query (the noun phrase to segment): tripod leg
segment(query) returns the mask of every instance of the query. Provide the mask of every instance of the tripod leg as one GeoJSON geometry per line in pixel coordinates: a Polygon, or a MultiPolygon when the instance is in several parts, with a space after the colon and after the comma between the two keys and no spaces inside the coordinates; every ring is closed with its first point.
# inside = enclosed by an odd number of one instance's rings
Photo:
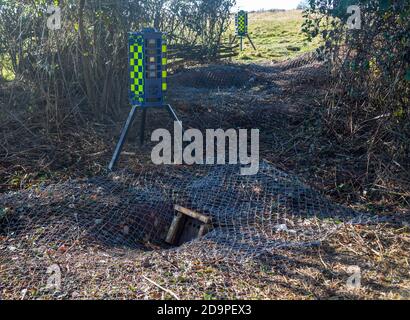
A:
{"type": "Polygon", "coordinates": [[[247,36],[252,46],[255,51],[257,50],[250,36],[249,37],[249,33],[247,36]]]}
{"type": "Polygon", "coordinates": [[[177,129],[174,123],[174,130],[175,128],[174,135],[175,135],[174,142],[174,163],[177,164],[182,164],[183,162],[183,140],[184,132],[182,123],[179,119],[171,105],[167,104],[169,105],[166,105],[167,110],[173,120],[178,123],[179,126],[181,131],[180,130],[181,136],[181,140],[177,139],[176,137],[177,137],[176,133],[178,132],[177,129]],[[176,151],[179,150],[181,151],[176,151]]]}
{"type": "Polygon", "coordinates": [[[141,147],[144,143],[145,137],[146,117],[147,119],[147,108],[146,110],[144,107],[141,121],[140,136],[140,141],[141,147]]]}
{"type": "Polygon", "coordinates": [[[111,172],[115,167],[117,162],[120,155],[127,136],[130,129],[134,120],[138,106],[133,106],[125,125],[123,129],[118,143],[115,150],[111,161],[108,168],[111,172]]]}
{"type": "Polygon", "coordinates": [[[178,123],[181,127],[182,129],[182,123],[178,118],[175,112],[171,106],[172,105],[166,105],[167,110],[170,115],[174,120],[174,121],[178,122],[178,123]]]}

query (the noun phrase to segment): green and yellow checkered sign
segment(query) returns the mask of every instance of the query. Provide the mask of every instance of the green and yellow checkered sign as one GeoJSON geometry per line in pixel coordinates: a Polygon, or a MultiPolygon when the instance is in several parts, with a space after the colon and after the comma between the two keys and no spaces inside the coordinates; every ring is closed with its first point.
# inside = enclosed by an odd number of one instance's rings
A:
{"type": "Polygon", "coordinates": [[[237,13],[235,21],[236,27],[236,34],[239,36],[246,36],[248,33],[248,13],[245,11],[242,10],[237,13]]]}
{"type": "Polygon", "coordinates": [[[131,96],[131,100],[138,102],[143,103],[144,99],[144,50],[143,39],[142,35],[132,36],[131,34],[130,41],[129,51],[130,55],[129,59],[130,69],[130,76],[131,96]]]}
{"type": "Polygon", "coordinates": [[[165,95],[167,88],[167,44],[165,35],[153,29],[146,29],[139,33],[129,33],[129,61],[130,97],[131,104],[145,107],[155,106],[160,106],[164,103],[165,95]]]}

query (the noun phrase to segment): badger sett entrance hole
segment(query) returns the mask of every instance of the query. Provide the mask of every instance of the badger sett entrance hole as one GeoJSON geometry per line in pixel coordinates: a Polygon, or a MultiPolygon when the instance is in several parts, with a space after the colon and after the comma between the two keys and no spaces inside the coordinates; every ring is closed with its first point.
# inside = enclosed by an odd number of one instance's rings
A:
{"type": "Polygon", "coordinates": [[[202,237],[208,233],[212,228],[211,217],[207,216],[186,208],[182,207],[178,205],[175,205],[175,209],[177,213],[172,223],[167,236],[166,241],[167,243],[175,246],[179,246],[185,243],[202,237]]]}

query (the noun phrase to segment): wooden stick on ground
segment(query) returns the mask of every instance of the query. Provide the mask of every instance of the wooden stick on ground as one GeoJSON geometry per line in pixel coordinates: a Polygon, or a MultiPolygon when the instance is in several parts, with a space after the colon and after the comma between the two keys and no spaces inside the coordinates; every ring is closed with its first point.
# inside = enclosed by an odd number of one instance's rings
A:
{"type": "Polygon", "coordinates": [[[143,275],[142,277],[152,284],[159,288],[160,289],[168,293],[173,296],[176,300],[180,300],[180,299],[175,293],[170,290],[163,287],[157,283],[147,277],[143,275]]]}

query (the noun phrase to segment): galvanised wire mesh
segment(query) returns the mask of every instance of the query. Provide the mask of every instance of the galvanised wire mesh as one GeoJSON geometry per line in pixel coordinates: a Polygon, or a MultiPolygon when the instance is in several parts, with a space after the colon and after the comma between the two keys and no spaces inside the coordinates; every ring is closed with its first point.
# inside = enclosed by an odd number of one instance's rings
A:
{"type": "MultiPolygon", "coordinates": [[[[155,265],[161,268],[161,260],[169,264],[179,260],[194,265],[198,260],[222,263],[228,271],[245,262],[274,255],[278,250],[316,246],[345,223],[366,223],[370,221],[368,217],[333,203],[295,177],[263,161],[258,174],[253,176],[240,176],[240,166],[188,166],[146,167],[135,172],[124,171],[82,180],[73,180],[0,195],[0,298],[75,297],[78,291],[83,297],[96,296],[95,292],[101,292],[98,297],[129,297],[130,289],[133,297],[145,297],[145,293],[128,287],[138,281],[136,261],[160,261],[155,265]],[[164,242],[175,214],[174,205],[178,205],[211,217],[213,229],[202,238],[176,248],[164,242]],[[50,276],[59,269],[63,291],[49,286],[50,276]]],[[[306,54],[295,60],[266,66],[250,65],[240,69],[231,65],[207,66],[191,70],[172,79],[176,84],[201,88],[240,87],[248,85],[253,79],[262,78],[270,83],[317,73],[317,54],[306,54]]]]}
{"type": "Polygon", "coordinates": [[[169,80],[173,90],[186,87],[193,88],[216,89],[239,88],[254,86],[256,82],[269,82],[287,79],[293,76],[295,81],[301,78],[306,79],[313,75],[317,76],[317,72],[321,72],[320,67],[324,67],[320,55],[316,52],[309,52],[300,55],[299,57],[281,62],[277,62],[268,64],[251,64],[238,66],[238,65],[228,63],[216,65],[204,65],[188,68],[172,76],[169,80]]]}
{"type": "Polygon", "coordinates": [[[266,162],[261,162],[259,173],[253,176],[241,176],[239,166],[172,166],[144,169],[137,173],[121,172],[84,180],[74,180],[52,185],[38,187],[28,190],[0,195],[0,292],[19,292],[28,288],[36,288],[36,293],[46,288],[49,275],[44,271],[52,265],[64,266],[66,281],[75,287],[81,287],[81,279],[76,272],[107,272],[107,262],[117,270],[140,254],[161,250],[164,256],[179,256],[184,259],[222,259],[239,262],[266,254],[272,254],[276,248],[317,245],[343,222],[359,221],[361,215],[351,210],[332,203],[297,178],[281,171],[266,162]],[[164,242],[175,213],[174,208],[176,204],[211,217],[213,229],[203,237],[178,247],[172,247],[164,242]]]}
{"type": "Polygon", "coordinates": [[[179,73],[170,78],[170,83],[175,86],[178,85],[183,87],[202,88],[214,89],[221,88],[242,87],[247,85],[249,81],[254,75],[243,68],[237,66],[226,64],[222,64],[220,65],[210,65],[190,68],[179,73]]]}

